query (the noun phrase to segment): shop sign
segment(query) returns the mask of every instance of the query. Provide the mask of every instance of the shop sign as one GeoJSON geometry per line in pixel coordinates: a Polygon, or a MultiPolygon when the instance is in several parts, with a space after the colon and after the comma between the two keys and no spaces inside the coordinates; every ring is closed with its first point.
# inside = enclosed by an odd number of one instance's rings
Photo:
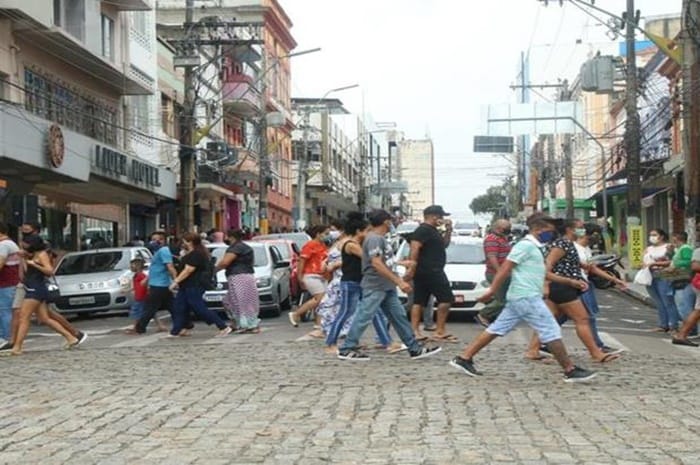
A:
{"type": "Polygon", "coordinates": [[[644,245],[643,228],[641,225],[629,225],[629,257],[632,268],[637,269],[641,268],[643,264],[644,245]]]}
{"type": "Polygon", "coordinates": [[[97,145],[95,151],[93,164],[103,174],[116,179],[125,178],[136,184],[145,185],[149,187],[157,187],[161,186],[159,172],[159,168],[121,153],[117,151],[107,147],[97,145]]]}
{"type": "Polygon", "coordinates": [[[47,149],[48,161],[53,168],[60,168],[63,163],[65,152],[65,147],[63,134],[61,128],[56,124],[52,124],[49,128],[47,149]]]}

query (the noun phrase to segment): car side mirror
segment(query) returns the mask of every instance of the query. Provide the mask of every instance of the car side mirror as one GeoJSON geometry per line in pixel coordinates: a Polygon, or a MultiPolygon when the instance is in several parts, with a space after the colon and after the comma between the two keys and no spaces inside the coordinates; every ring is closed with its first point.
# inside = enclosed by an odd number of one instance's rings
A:
{"type": "Polygon", "coordinates": [[[288,261],[279,261],[275,263],[274,268],[276,269],[289,268],[290,266],[290,262],[288,261]]]}

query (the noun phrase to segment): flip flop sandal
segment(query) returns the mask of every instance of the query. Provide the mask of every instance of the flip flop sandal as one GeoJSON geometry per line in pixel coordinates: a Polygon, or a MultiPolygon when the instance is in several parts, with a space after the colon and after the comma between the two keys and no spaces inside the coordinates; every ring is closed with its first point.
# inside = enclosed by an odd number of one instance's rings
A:
{"type": "Polygon", "coordinates": [[[606,354],[602,359],[595,361],[602,364],[611,362],[620,358],[620,354],[606,354]]]}
{"type": "Polygon", "coordinates": [[[549,363],[553,363],[554,360],[550,357],[542,355],[540,355],[536,357],[531,357],[525,356],[524,358],[529,361],[536,362],[549,363]]]}
{"type": "Polygon", "coordinates": [[[451,334],[448,334],[444,335],[434,335],[431,339],[436,342],[458,343],[459,339],[455,336],[451,334]]]}
{"type": "Polygon", "coordinates": [[[430,338],[427,336],[423,335],[421,336],[417,336],[416,339],[419,342],[424,342],[429,340],[430,338]]]}

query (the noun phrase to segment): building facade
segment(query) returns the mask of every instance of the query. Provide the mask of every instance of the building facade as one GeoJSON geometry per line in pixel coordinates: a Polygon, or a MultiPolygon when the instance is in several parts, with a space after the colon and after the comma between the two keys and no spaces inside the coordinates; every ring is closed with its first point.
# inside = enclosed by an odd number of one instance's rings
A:
{"type": "Polygon", "coordinates": [[[420,217],[426,207],[435,203],[435,188],[434,147],[431,139],[424,139],[420,140],[400,140],[398,144],[400,179],[407,184],[407,190],[404,194],[408,209],[405,213],[409,217],[420,217]]]}
{"type": "Polygon", "coordinates": [[[0,202],[0,214],[15,227],[25,221],[39,221],[43,226],[42,232],[56,248],[71,250],[88,247],[93,243],[116,245],[127,241],[135,235],[143,236],[158,224],[158,207],[164,202],[175,198],[176,180],[173,172],[141,150],[133,150],[129,141],[137,137],[150,137],[131,124],[126,96],[148,96],[155,92],[155,68],[131,61],[133,27],[129,15],[134,11],[149,11],[152,7],[150,0],[128,1],[63,0],[26,2],[0,0],[0,77],[3,109],[0,113],[0,178],[6,187],[0,202]]]}

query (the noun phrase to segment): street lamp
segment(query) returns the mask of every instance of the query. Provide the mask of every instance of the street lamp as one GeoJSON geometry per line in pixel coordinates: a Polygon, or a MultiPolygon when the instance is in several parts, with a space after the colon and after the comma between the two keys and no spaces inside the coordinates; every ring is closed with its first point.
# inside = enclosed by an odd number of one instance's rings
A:
{"type": "Polygon", "coordinates": [[[326,97],[332,93],[339,92],[359,87],[359,83],[330,89],[324,93],[322,97],[313,104],[303,107],[303,149],[298,161],[297,176],[297,215],[296,226],[299,230],[306,228],[306,191],[308,156],[308,144],[310,117],[311,112],[315,110],[315,107],[325,100],[326,97]]]}

